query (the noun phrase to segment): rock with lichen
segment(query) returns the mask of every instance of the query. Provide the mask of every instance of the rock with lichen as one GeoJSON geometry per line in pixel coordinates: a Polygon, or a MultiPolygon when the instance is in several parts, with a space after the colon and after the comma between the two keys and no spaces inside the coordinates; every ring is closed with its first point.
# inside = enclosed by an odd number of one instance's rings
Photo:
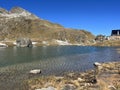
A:
{"type": "Polygon", "coordinates": [[[32,47],[32,41],[28,38],[18,38],[16,41],[17,46],[20,47],[32,47]]]}

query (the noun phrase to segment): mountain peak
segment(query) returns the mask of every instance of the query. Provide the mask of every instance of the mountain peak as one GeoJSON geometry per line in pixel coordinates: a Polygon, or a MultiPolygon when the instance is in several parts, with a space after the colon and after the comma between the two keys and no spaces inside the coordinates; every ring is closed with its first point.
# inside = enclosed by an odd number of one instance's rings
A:
{"type": "Polygon", "coordinates": [[[17,13],[28,12],[26,10],[20,7],[13,7],[10,11],[10,13],[17,13]]]}
{"type": "Polygon", "coordinates": [[[20,7],[14,7],[9,11],[8,11],[2,8],[0,8],[0,16],[6,18],[7,19],[16,18],[23,17],[27,19],[39,19],[39,18],[26,10],[20,7]]]}
{"type": "Polygon", "coordinates": [[[0,7],[0,13],[5,14],[9,12],[5,9],[0,7]]]}

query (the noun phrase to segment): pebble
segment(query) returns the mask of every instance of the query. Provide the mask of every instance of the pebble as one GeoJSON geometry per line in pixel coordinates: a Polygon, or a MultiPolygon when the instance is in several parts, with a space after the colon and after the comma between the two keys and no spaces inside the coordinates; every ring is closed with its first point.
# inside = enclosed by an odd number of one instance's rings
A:
{"type": "Polygon", "coordinates": [[[39,69],[33,69],[35,70],[30,70],[30,72],[28,73],[33,74],[40,74],[41,72],[41,70],[39,69]]]}
{"type": "Polygon", "coordinates": [[[56,90],[54,87],[50,86],[47,88],[35,89],[36,90],[56,90]]]}

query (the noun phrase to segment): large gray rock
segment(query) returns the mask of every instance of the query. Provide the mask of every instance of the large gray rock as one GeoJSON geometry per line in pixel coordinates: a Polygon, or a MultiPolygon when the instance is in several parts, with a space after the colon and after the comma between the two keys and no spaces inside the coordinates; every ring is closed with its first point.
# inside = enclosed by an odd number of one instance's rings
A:
{"type": "Polygon", "coordinates": [[[18,38],[16,41],[17,46],[20,47],[32,47],[32,41],[28,38],[18,38]]]}

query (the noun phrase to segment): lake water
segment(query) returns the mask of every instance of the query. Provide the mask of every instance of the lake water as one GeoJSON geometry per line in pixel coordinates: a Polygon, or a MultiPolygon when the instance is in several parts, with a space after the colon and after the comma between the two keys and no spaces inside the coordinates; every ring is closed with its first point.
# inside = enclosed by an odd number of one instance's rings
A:
{"type": "Polygon", "coordinates": [[[24,48],[11,47],[7,48],[0,48],[0,90],[3,89],[7,90],[8,87],[9,89],[10,90],[14,90],[13,87],[14,87],[18,88],[20,80],[21,81],[29,78],[29,71],[32,69],[41,69],[42,72],[41,75],[62,75],[67,72],[80,72],[88,70],[93,68],[93,63],[96,62],[105,62],[116,61],[120,61],[120,56],[117,52],[116,49],[120,47],[93,47],[85,46],[87,47],[79,46],[40,46],[42,47],[24,48]],[[14,85],[15,84],[17,85],[14,85]]]}

